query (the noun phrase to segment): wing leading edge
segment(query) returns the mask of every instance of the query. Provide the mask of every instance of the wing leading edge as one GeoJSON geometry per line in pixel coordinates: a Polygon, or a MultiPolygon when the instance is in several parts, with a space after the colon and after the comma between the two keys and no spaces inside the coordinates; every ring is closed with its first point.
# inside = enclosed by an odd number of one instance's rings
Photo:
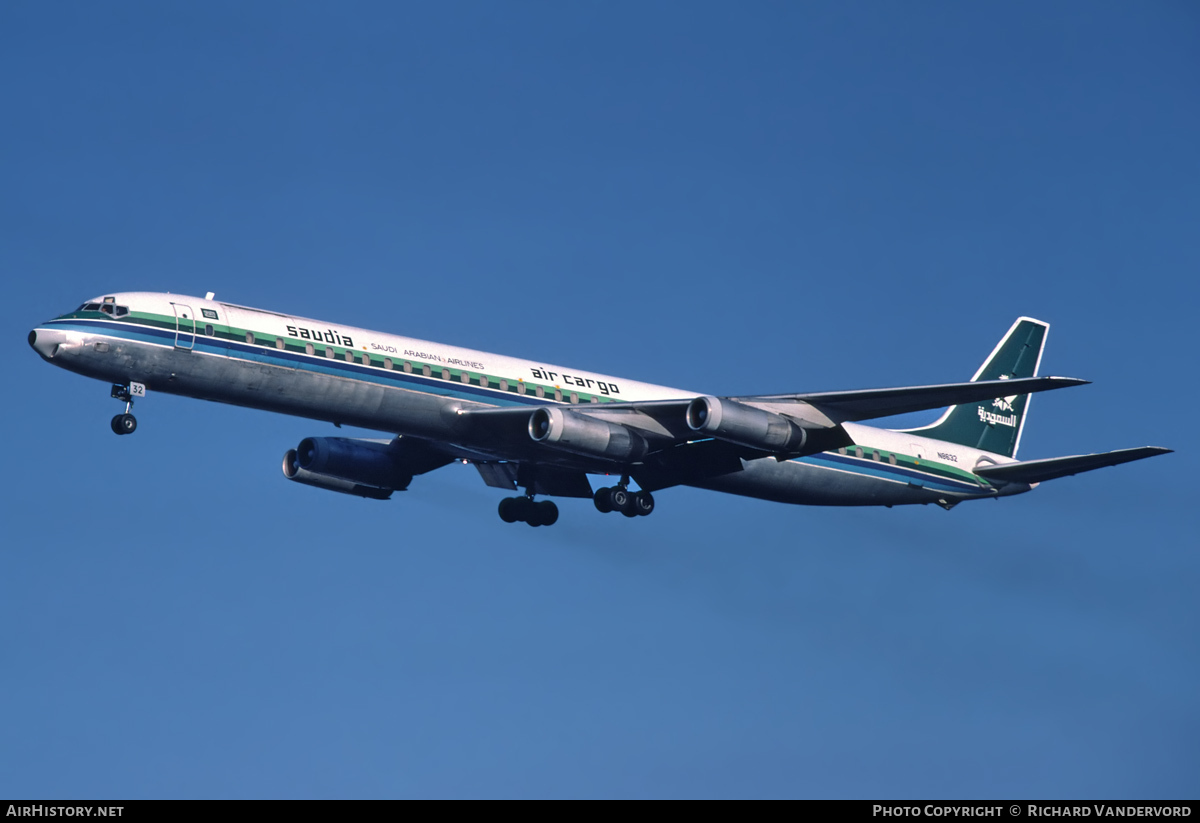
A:
{"type": "Polygon", "coordinates": [[[751,404],[770,403],[776,411],[780,408],[775,404],[798,403],[816,407],[837,422],[852,422],[971,403],[1015,395],[1021,395],[1087,384],[1091,381],[1076,378],[1047,376],[895,388],[733,398],[751,404]]]}

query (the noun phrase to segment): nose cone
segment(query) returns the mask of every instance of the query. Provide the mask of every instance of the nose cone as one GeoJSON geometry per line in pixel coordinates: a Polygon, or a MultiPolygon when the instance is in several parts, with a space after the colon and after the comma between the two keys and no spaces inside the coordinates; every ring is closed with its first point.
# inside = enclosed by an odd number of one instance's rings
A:
{"type": "Polygon", "coordinates": [[[61,334],[43,329],[35,329],[29,332],[28,339],[29,345],[43,358],[49,361],[58,353],[59,345],[62,341],[61,334]]]}

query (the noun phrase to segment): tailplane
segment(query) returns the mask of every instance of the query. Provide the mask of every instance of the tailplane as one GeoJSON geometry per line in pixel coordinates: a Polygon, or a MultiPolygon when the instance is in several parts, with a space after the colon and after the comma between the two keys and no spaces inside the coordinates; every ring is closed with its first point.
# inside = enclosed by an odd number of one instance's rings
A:
{"type": "MultiPolygon", "coordinates": [[[[902,431],[1012,457],[1016,455],[1029,403],[1029,395],[1023,394],[950,407],[938,421],[928,426],[902,431]]],[[[972,382],[1033,377],[1037,375],[1047,335],[1049,323],[1022,316],[1015,322],[972,378],[972,382]]]]}
{"type": "Polygon", "coordinates": [[[1037,483],[1168,453],[1173,450],[1160,447],[1142,447],[1103,453],[1035,460],[976,468],[975,473],[989,480],[1008,482],[1037,483]]]}

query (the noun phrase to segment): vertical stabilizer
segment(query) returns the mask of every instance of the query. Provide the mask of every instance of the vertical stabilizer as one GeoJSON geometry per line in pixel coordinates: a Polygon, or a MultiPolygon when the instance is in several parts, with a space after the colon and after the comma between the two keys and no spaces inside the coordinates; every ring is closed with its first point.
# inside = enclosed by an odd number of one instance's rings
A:
{"type": "MultiPolygon", "coordinates": [[[[950,407],[937,422],[929,426],[903,431],[1012,457],[1016,455],[1029,403],[1029,395],[1015,395],[981,402],[950,407]]],[[[1045,322],[1022,316],[1012,326],[972,378],[972,382],[982,380],[999,380],[1037,376],[1049,326],[1045,322]]]]}

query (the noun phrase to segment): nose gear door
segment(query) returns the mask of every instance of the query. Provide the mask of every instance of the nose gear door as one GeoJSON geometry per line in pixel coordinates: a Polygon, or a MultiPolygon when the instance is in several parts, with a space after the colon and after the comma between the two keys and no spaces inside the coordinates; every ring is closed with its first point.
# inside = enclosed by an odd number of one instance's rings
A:
{"type": "Polygon", "coordinates": [[[182,304],[172,303],[176,319],[176,334],[175,345],[176,349],[193,350],[195,342],[195,323],[194,314],[190,306],[182,304]]]}

